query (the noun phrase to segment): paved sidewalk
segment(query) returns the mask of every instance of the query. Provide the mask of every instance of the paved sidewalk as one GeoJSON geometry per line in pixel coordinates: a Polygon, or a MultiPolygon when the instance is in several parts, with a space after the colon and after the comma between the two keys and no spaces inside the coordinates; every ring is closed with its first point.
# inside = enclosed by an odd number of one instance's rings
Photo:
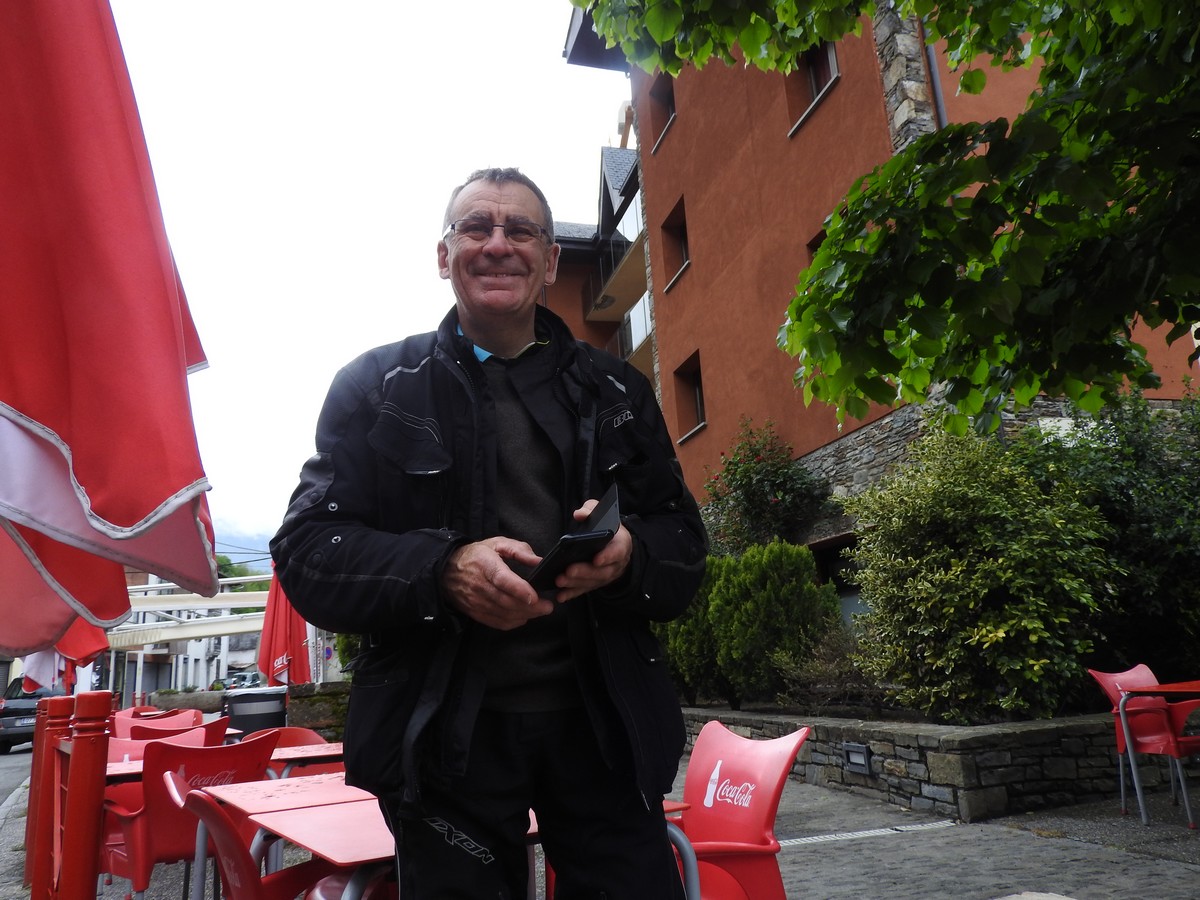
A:
{"type": "MultiPolygon", "coordinates": [[[[994,820],[978,824],[962,824],[880,803],[876,798],[791,781],[786,787],[777,820],[777,835],[784,845],[779,859],[789,897],[810,900],[994,900],[998,898],[1094,900],[1142,898],[1185,900],[1200,897],[1200,833],[1187,829],[1181,809],[1172,806],[1166,793],[1151,795],[1151,824],[1143,827],[1137,814],[1121,817],[1116,800],[994,820]]],[[[28,797],[27,784],[0,802],[0,900],[26,900],[29,892],[22,886],[24,826],[28,797]]],[[[182,892],[182,865],[158,867],[146,900],[178,900],[182,892]]],[[[104,900],[121,900],[129,885],[119,880],[103,892],[104,900]]]]}

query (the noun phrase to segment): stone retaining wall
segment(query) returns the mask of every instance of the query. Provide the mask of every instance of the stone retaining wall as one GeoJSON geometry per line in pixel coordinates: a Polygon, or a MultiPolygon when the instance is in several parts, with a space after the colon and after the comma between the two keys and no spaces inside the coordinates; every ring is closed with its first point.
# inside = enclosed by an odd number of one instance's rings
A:
{"type": "MultiPolygon", "coordinates": [[[[690,746],[705,722],[716,719],[740,734],[755,738],[775,738],[807,724],[813,731],[802,747],[791,776],[811,784],[847,789],[905,807],[971,822],[1032,810],[1112,798],[1115,806],[1118,793],[1114,722],[1110,713],[1038,721],[968,727],[781,715],[708,709],[684,708],[690,746]],[[864,745],[869,751],[868,774],[847,771],[846,743],[864,745]]],[[[288,724],[314,728],[330,739],[341,740],[349,685],[344,682],[292,686],[288,700],[288,724]]],[[[1164,785],[1167,768],[1162,757],[1144,757],[1141,772],[1145,787],[1164,785]]]]}
{"type": "MultiPolygon", "coordinates": [[[[755,738],[778,737],[807,724],[813,730],[799,754],[791,776],[813,784],[846,788],[910,809],[930,812],[970,822],[1026,811],[1098,800],[1118,795],[1114,721],[1110,713],[1020,723],[964,727],[758,714],[685,708],[690,744],[706,722],[715,718],[738,733],[755,738]],[[847,771],[846,743],[864,745],[869,751],[869,774],[847,771]]],[[[1152,787],[1165,782],[1166,768],[1161,757],[1145,757],[1141,770],[1144,786],[1152,787]]]]}

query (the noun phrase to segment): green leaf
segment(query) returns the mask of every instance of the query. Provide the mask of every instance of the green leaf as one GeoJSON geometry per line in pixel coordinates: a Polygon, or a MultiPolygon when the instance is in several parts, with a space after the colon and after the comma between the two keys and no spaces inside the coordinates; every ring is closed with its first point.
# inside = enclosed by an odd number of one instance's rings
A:
{"type": "Polygon", "coordinates": [[[645,8],[645,26],[651,38],[659,44],[664,44],[673,41],[683,22],[683,11],[677,0],[656,0],[645,8]]]}
{"type": "Polygon", "coordinates": [[[981,93],[986,85],[987,81],[987,74],[981,69],[969,69],[960,76],[959,86],[961,91],[968,94],[977,95],[981,93]]]}

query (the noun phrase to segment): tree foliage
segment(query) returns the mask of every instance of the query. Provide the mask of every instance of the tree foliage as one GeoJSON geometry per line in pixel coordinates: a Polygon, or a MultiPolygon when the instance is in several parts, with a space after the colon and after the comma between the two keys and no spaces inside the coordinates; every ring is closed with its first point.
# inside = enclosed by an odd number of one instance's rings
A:
{"type": "Polygon", "coordinates": [[[1185,398],[1180,409],[1156,409],[1136,392],[1095,416],[1075,415],[1075,427],[1064,436],[1046,435],[1032,429],[1012,450],[1034,477],[1048,484],[1069,478],[1084,501],[1097,507],[1113,530],[1105,548],[1117,571],[1112,580],[1115,603],[1098,618],[1099,642],[1087,665],[1106,671],[1124,670],[1138,663],[1149,663],[1162,682],[1193,678],[1200,649],[1200,582],[1194,577],[1200,554],[1200,518],[1196,514],[1196,497],[1200,495],[1200,402],[1194,393],[1185,398]]]}
{"type": "MultiPolygon", "coordinates": [[[[799,359],[796,381],[806,397],[834,404],[841,414],[862,417],[871,403],[920,402],[938,393],[953,405],[949,427],[995,429],[1005,403],[1028,404],[1039,392],[1067,396],[1087,410],[1114,401],[1124,385],[1153,386],[1159,379],[1132,333],[1137,323],[1158,327],[1169,342],[1189,334],[1200,318],[1200,196],[1200,88],[1197,83],[1200,6],[1149,0],[894,0],[897,14],[921,17],[929,41],[945,41],[952,62],[964,68],[961,89],[978,93],[987,81],[986,68],[1039,65],[1039,86],[1023,112],[1011,121],[955,124],[920,138],[858,181],[826,222],[826,239],[799,281],[779,336],[781,346],[799,359]]],[[[760,69],[788,71],[806,49],[857,31],[874,0],[572,0],[591,11],[598,31],[637,64],[677,74],[684,65],[734,59],[734,47],[760,69]]]]}
{"type": "Polygon", "coordinates": [[[815,560],[809,548],[777,541],[764,545],[754,545],[722,567],[710,590],[708,615],[716,649],[717,670],[733,690],[730,703],[736,710],[743,699],[773,699],[786,686],[778,669],[772,662],[772,654],[781,653],[794,660],[808,655],[815,643],[838,622],[839,606],[835,588],[818,582],[815,560]]]}
{"type": "Polygon", "coordinates": [[[853,553],[871,639],[860,643],[862,668],[893,694],[900,704],[941,720],[974,722],[1010,718],[1036,718],[1055,715],[1084,676],[1082,662],[1093,646],[1098,626],[1097,613],[1112,604],[1107,588],[1117,573],[1104,548],[1110,528],[1096,509],[1084,502],[1070,479],[1040,484],[996,439],[954,435],[934,427],[912,445],[909,462],[867,491],[844,501],[857,520],[859,541],[853,553]]]}
{"type": "Polygon", "coordinates": [[[695,597],[684,615],[668,622],[657,623],[653,626],[666,650],[672,675],[687,705],[695,706],[703,699],[718,697],[730,698],[736,695],[715,664],[717,653],[716,641],[709,618],[710,599],[714,585],[720,580],[726,569],[736,564],[736,558],[728,556],[710,556],[707,561],[706,573],[695,597]]]}
{"type": "Polygon", "coordinates": [[[723,465],[720,471],[710,475],[705,485],[708,498],[702,510],[714,554],[740,554],[753,544],[767,544],[774,539],[797,543],[803,531],[821,512],[830,493],[828,483],[794,460],[792,448],[778,436],[770,419],[761,429],[755,429],[749,419],[742,418],[737,441],[728,454],[722,452],[723,465]]]}

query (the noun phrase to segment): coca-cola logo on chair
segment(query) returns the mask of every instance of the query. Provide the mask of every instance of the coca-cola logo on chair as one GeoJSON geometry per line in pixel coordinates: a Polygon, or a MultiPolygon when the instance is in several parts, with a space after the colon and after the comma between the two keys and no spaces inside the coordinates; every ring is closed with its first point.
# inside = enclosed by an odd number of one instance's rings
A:
{"type": "Polygon", "coordinates": [[[720,773],[723,760],[718,759],[710,776],[703,804],[707,808],[712,808],[716,802],[728,803],[737,806],[746,808],[750,807],[756,784],[745,782],[736,785],[728,778],[722,779],[720,773]]]}

